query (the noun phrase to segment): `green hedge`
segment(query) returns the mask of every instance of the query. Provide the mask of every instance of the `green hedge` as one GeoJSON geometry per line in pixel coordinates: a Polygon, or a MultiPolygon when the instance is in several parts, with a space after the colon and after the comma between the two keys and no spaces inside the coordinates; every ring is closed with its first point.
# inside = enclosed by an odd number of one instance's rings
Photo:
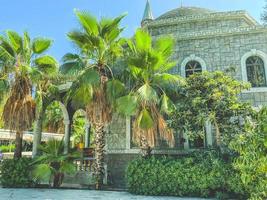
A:
{"type": "Polygon", "coordinates": [[[35,184],[32,179],[31,174],[30,164],[33,160],[29,158],[22,158],[18,159],[5,159],[1,165],[1,182],[3,187],[9,187],[14,188],[21,187],[25,188],[34,186],[35,184]]]}
{"type": "Polygon", "coordinates": [[[0,151],[4,153],[5,152],[11,152],[9,151],[14,152],[15,148],[15,144],[11,144],[9,145],[1,145],[0,147],[0,151]]]}
{"type": "Polygon", "coordinates": [[[128,188],[131,193],[145,195],[161,195],[180,196],[203,197],[215,197],[222,199],[232,197],[243,199],[245,194],[245,193],[238,174],[232,169],[231,165],[225,162],[214,152],[207,152],[205,153],[195,153],[189,156],[177,159],[164,157],[154,157],[147,159],[142,159],[142,158],[132,161],[128,166],[126,173],[128,188]]]}

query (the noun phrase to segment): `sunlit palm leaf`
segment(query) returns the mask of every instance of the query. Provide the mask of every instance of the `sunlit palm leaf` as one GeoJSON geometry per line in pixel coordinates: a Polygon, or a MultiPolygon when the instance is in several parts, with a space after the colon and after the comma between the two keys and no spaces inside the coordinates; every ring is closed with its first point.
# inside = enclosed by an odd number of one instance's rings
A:
{"type": "Polygon", "coordinates": [[[95,17],[94,17],[89,13],[86,11],[77,11],[76,9],[75,13],[79,20],[79,22],[86,32],[90,35],[92,34],[93,35],[97,35],[99,33],[98,28],[98,23],[95,17]]]}
{"type": "Polygon", "coordinates": [[[56,74],[58,70],[58,64],[56,60],[52,57],[47,55],[40,57],[36,59],[35,58],[35,63],[39,71],[40,70],[42,73],[47,74],[56,74]]]}
{"type": "Polygon", "coordinates": [[[139,29],[136,31],[135,38],[137,50],[138,49],[146,51],[150,49],[152,44],[152,41],[150,36],[149,33],[146,32],[140,29],[139,29]]]}
{"type": "Polygon", "coordinates": [[[49,39],[41,38],[38,38],[34,39],[34,40],[32,44],[32,49],[34,53],[39,54],[43,53],[44,52],[52,45],[52,41],[49,39]]]}
{"type": "Polygon", "coordinates": [[[153,87],[152,87],[148,84],[144,84],[144,85],[140,87],[137,91],[138,96],[142,103],[143,102],[156,102],[157,104],[158,100],[158,96],[157,93],[153,87]]]}
{"type": "Polygon", "coordinates": [[[17,33],[13,31],[9,30],[8,32],[7,30],[7,36],[9,40],[12,45],[13,48],[18,54],[20,50],[21,51],[23,47],[23,41],[20,35],[17,33]]]}

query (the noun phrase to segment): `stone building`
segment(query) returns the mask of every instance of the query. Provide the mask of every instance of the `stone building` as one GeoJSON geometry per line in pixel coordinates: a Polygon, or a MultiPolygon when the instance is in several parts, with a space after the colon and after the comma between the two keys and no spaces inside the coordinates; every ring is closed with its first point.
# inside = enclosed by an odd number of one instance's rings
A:
{"type": "MultiPolygon", "coordinates": [[[[250,102],[255,106],[258,106],[267,104],[267,82],[266,78],[267,72],[267,27],[265,27],[258,22],[245,11],[238,11],[218,12],[202,8],[192,7],[180,7],[167,12],[156,18],[153,18],[152,12],[149,1],[147,2],[142,22],[142,28],[147,29],[154,39],[168,35],[175,39],[175,50],[173,58],[178,63],[172,72],[173,73],[186,77],[193,73],[200,72],[205,70],[210,71],[235,69],[231,76],[239,80],[251,82],[252,87],[249,91],[243,91],[241,96],[242,100],[250,102]]],[[[124,173],[127,162],[138,155],[139,149],[131,146],[131,126],[129,118],[126,121],[114,119],[121,124],[112,125],[107,140],[108,176],[110,181],[117,185],[124,185],[124,173]]],[[[190,149],[189,141],[187,139],[182,147],[171,149],[157,149],[152,152],[156,154],[181,154],[190,149]]],[[[213,145],[214,139],[210,126],[207,126],[205,145],[213,145]]]]}

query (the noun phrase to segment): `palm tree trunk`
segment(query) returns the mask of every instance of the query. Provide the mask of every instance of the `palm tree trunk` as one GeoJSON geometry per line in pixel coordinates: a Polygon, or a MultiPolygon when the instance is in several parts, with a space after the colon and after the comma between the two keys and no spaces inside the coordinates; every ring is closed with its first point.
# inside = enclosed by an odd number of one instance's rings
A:
{"type": "Polygon", "coordinates": [[[17,131],[16,134],[15,145],[14,158],[17,159],[21,158],[22,156],[22,147],[23,133],[21,131],[17,131]]]}
{"type": "Polygon", "coordinates": [[[219,148],[221,144],[221,134],[220,133],[219,126],[216,119],[215,118],[214,123],[216,135],[216,143],[219,148]]]}
{"type": "Polygon", "coordinates": [[[36,157],[39,153],[38,150],[38,146],[39,146],[41,142],[42,132],[42,124],[43,120],[44,110],[42,107],[40,111],[37,115],[37,118],[35,124],[34,130],[33,143],[32,157],[36,157]]]}
{"type": "Polygon", "coordinates": [[[64,173],[56,173],[54,176],[53,184],[53,188],[59,188],[61,185],[63,181],[64,175],[64,173]]]}
{"type": "Polygon", "coordinates": [[[141,136],[140,147],[141,145],[141,154],[143,158],[149,158],[151,156],[151,152],[152,150],[148,143],[146,138],[143,136],[141,136]]]}
{"type": "Polygon", "coordinates": [[[99,122],[101,123],[96,123],[94,124],[95,130],[95,168],[94,173],[96,180],[96,189],[99,190],[103,184],[104,172],[104,158],[105,148],[104,150],[105,144],[105,140],[104,123],[103,123],[99,122]]]}

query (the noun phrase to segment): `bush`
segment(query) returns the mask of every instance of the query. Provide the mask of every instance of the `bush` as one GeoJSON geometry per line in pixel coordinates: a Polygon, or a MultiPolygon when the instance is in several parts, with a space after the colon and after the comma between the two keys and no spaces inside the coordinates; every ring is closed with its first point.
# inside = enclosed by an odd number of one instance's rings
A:
{"type": "Polygon", "coordinates": [[[1,174],[2,172],[1,182],[3,187],[9,187],[14,188],[21,187],[25,188],[26,187],[31,187],[35,185],[35,184],[32,179],[31,174],[30,168],[30,164],[33,160],[29,158],[21,158],[19,159],[8,159],[4,160],[1,166],[1,174]]]}
{"type": "Polygon", "coordinates": [[[230,143],[230,147],[240,155],[234,160],[234,165],[235,169],[239,170],[241,175],[241,179],[247,190],[250,195],[250,199],[256,200],[263,199],[267,199],[267,137],[267,107],[265,107],[257,114],[255,122],[251,121],[247,122],[246,127],[246,132],[236,136],[235,140],[230,143]]]}
{"type": "Polygon", "coordinates": [[[0,151],[4,153],[5,152],[11,152],[9,151],[14,152],[15,148],[15,145],[13,144],[9,144],[11,145],[1,145],[0,147],[0,151]]]}
{"type": "Polygon", "coordinates": [[[245,194],[243,187],[240,183],[239,177],[236,171],[227,163],[221,159],[219,157],[216,152],[207,152],[205,153],[195,153],[189,156],[177,159],[164,157],[160,157],[158,158],[154,157],[147,159],[138,159],[131,162],[127,169],[126,176],[128,187],[130,192],[135,194],[150,195],[168,195],[175,196],[210,197],[216,196],[223,199],[230,196],[243,199],[245,194]]]}

